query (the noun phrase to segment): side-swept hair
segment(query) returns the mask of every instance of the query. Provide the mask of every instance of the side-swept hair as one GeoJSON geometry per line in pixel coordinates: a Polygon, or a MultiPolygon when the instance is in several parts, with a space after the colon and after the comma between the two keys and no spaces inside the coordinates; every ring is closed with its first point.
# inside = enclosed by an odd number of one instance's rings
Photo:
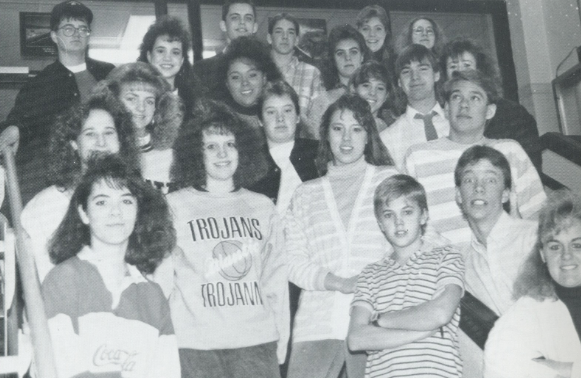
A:
{"type": "Polygon", "coordinates": [[[293,23],[297,37],[300,35],[300,25],[298,21],[295,17],[288,13],[284,12],[285,13],[280,13],[269,19],[268,26],[268,34],[272,34],[274,30],[276,23],[282,20],[286,20],[292,23],[293,23]]]}
{"type": "Polygon", "coordinates": [[[151,274],[165,257],[175,248],[176,236],[168,206],[162,194],[144,181],[141,176],[117,156],[110,155],[89,161],[89,168],[82,178],[73,195],[65,217],[50,242],[49,254],[53,263],[57,264],[77,255],[83,247],[90,244],[91,240],[90,225],[84,224],[79,215],[79,207],[86,211],[88,206],[88,200],[95,184],[103,182],[112,188],[120,189],[127,188],[135,198],[137,202],[137,216],[134,229],[130,237],[125,257],[126,262],[137,267],[143,274],[151,274]]]}
{"type": "Polygon", "coordinates": [[[328,163],[334,160],[334,159],[328,139],[332,116],[337,112],[342,112],[348,110],[352,112],[355,119],[364,129],[367,133],[367,141],[364,151],[364,158],[367,163],[378,166],[385,165],[393,165],[393,162],[386,148],[381,140],[368,102],[355,94],[345,94],[338,99],[335,103],[331,104],[324,114],[322,120],[320,130],[320,143],[315,163],[321,177],[325,175],[328,169],[328,163]]]}
{"type": "Polygon", "coordinates": [[[420,20],[424,20],[428,21],[432,26],[434,31],[435,39],[434,47],[430,50],[438,57],[441,53],[446,41],[445,35],[439,25],[431,18],[423,16],[421,16],[411,20],[408,25],[404,28],[398,37],[396,43],[396,52],[398,55],[408,46],[413,44],[413,26],[416,22],[420,20]]]}
{"type": "Polygon", "coordinates": [[[435,55],[426,47],[422,45],[416,44],[411,44],[402,50],[398,56],[395,63],[396,74],[399,78],[399,76],[404,67],[412,62],[421,62],[428,61],[430,64],[434,72],[439,72],[440,68],[438,61],[435,55]]]}
{"type": "Polygon", "coordinates": [[[476,69],[480,71],[485,75],[489,77],[494,78],[500,83],[500,78],[498,66],[492,57],[476,42],[467,38],[456,38],[445,45],[440,57],[440,66],[445,80],[449,79],[447,76],[447,62],[448,58],[455,58],[460,57],[463,53],[468,52],[474,56],[476,63],[476,69]]]}
{"type": "Polygon", "coordinates": [[[49,144],[49,153],[47,178],[50,184],[66,189],[72,189],[77,185],[82,175],[82,162],[77,150],[72,147],[71,142],[76,141],[82,130],[83,125],[89,116],[92,110],[104,110],[112,116],[116,129],[120,145],[119,156],[133,169],[140,170],[139,154],[137,150],[131,115],[124,106],[110,90],[104,89],[92,95],[86,102],[74,106],[57,118],[51,132],[49,144]]]}
{"type": "Polygon", "coordinates": [[[387,67],[379,62],[372,60],[362,64],[361,67],[356,70],[350,80],[350,87],[356,88],[356,87],[373,79],[384,82],[386,84],[388,92],[388,96],[392,96],[393,94],[394,83],[392,81],[392,77],[388,71],[387,67]]]}
{"type": "Polygon", "coordinates": [[[504,154],[492,147],[480,145],[476,145],[465,150],[459,159],[454,172],[454,178],[456,187],[460,187],[463,176],[463,172],[466,167],[477,163],[482,160],[486,160],[495,167],[501,170],[503,175],[504,189],[511,189],[512,185],[510,165],[504,154]]]}
{"type": "Polygon", "coordinates": [[[486,94],[488,104],[496,104],[500,98],[499,93],[499,87],[494,79],[477,70],[466,70],[462,71],[456,71],[453,73],[451,78],[444,83],[444,98],[447,103],[449,100],[455,85],[462,81],[467,81],[482,88],[486,94]]]}
{"type": "Polygon", "coordinates": [[[171,148],[176,138],[184,116],[184,109],[180,98],[172,93],[169,85],[158,70],[148,63],[138,62],[121,65],[115,68],[111,71],[105,80],[100,82],[95,90],[98,91],[102,86],[106,86],[121,100],[120,96],[122,90],[125,85],[149,85],[155,89],[155,110],[152,123],[147,128],[152,137],[151,142],[154,149],[160,150],[171,148]]]}
{"type": "Polygon", "coordinates": [[[260,110],[258,113],[259,118],[262,120],[262,108],[266,100],[272,97],[281,97],[288,96],[291,100],[295,108],[297,115],[300,115],[299,99],[297,94],[293,87],[284,80],[277,80],[272,82],[268,82],[264,87],[262,95],[259,100],[258,107],[260,110]]]}
{"type": "Polygon", "coordinates": [[[323,68],[321,71],[322,76],[325,87],[328,90],[334,89],[340,85],[339,73],[336,65],[334,56],[337,45],[342,41],[347,40],[354,40],[359,46],[360,51],[363,57],[363,63],[368,61],[371,57],[371,52],[367,46],[363,37],[353,26],[346,24],[344,25],[336,26],[329,33],[327,45],[328,49],[326,58],[323,64],[323,68]]]}
{"type": "Polygon", "coordinates": [[[377,17],[383,25],[385,29],[387,34],[386,39],[391,37],[391,24],[389,16],[383,7],[379,5],[371,5],[363,8],[358,14],[356,18],[356,27],[361,28],[365,22],[369,21],[372,18],[377,17]]]}
{"type": "Polygon", "coordinates": [[[192,186],[198,188],[204,188],[206,184],[206,171],[204,157],[204,132],[224,134],[233,133],[238,153],[238,167],[233,178],[235,187],[248,187],[265,175],[267,171],[267,164],[263,147],[256,136],[256,131],[239,118],[229,107],[222,103],[209,100],[201,100],[192,118],[182,129],[174,147],[175,153],[175,160],[172,170],[173,178],[183,186],[192,186]]]}
{"type": "Polygon", "coordinates": [[[226,21],[227,16],[231,5],[236,4],[247,4],[251,6],[253,11],[254,17],[256,20],[256,7],[253,1],[251,0],[226,0],[224,4],[222,6],[222,21],[226,21]]]}
{"type": "Polygon", "coordinates": [[[539,214],[539,221],[536,244],[533,250],[527,259],[521,266],[519,273],[514,285],[513,296],[516,300],[523,296],[529,296],[540,301],[547,298],[557,299],[555,291],[555,284],[550,274],[546,263],[542,261],[541,252],[543,245],[554,235],[572,226],[573,222],[581,222],[581,199],[578,195],[567,189],[562,189],[554,192],[549,195],[544,205],[539,214]]]}
{"type": "Polygon", "coordinates": [[[407,199],[413,201],[419,206],[422,211],[428,212],[428,208],[425,189],[417,180],[410,176],[403,174],[397,174],[383,180],[376,188],[374,196],[374,208],[375,216],[379,219],[381,212],[385,206],[389,205],[390,202],[403,196],[407,199]]]}

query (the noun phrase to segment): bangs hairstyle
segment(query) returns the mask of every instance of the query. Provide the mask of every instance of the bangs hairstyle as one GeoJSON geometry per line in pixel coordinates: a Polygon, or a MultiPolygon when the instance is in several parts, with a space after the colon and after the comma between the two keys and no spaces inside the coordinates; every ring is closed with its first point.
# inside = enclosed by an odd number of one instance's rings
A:
{"type": "Polygon", "coordinates": [[[328,37],[327,48],[327,56],[324,62],[321,72],[325,88],[328,90],[334,89],[340,85],[339,75],[334,56],[337,45],[342,41],[347,40],[353,40],[358,44],[361,54],[363,57],[363,63],[368,61],[371,57],[371,52],[367,46],[363,37],[353,26],[346,24],[332,29],[328,37]]]}
{"type": "Polygon", "coordinates": [[[224,94],[229,94],[226,84],[230,67],[236,60],[242,59],[246,59],[266,76],[267,81],[273,81],[282,79],[282,76],[271,56],[269,47],[263,42],[252,36],[241,36],[230,43],[220,62],[218,67],[219,77],[225,78],[221,84],[221,89],[224,94]]]}
{"type": "Polygon", "coordinates": [[[94,187],[97,183],[104,182],[111,188],[120,189],[127,188],[137,202],[137,216],[134,229],[129,239],[128,247],[125,256],[125,262],[135,266],[144,274],[151,274],[161,262],[173,249],[176,243],[176,236],[168,206],[162,194],[145,182],[137,172],[127,165],[117,156],[110,155],[97,159],[92,159],[89,163],[89,167],[86,173],[82,178],[73,195],[65,217],[50,242],[49,254],[52,262],[57,264],[77,255],[85,245],[90,245],[91,239],[90,225],[83,224],[78,211],[79,206],[86,211],[88,207],[89,198],[94,187]]]}
{"type": "Polygon", "coordinates": [[[258,113],[259,118],[262,120],[262,109],[265,101],[272,97],[289,97],[293,104],[297,115],[300,115],[299,99],[297,94],[295,90],[284,80],[279,80],[272,82],[268,82],[264,87],[263,92],[258,104],[260,110],[258,113]]]}
{"type": "Polygon", "coordinates": [[[51,30],[56,32],[60,24],[64,20],[76,20],[85,21],[90,28],[93,18],[93,14],[91,10],[83,4],[77,1],[73,3],[70,1],[64,1],[56,5],[55,5],[51,12],[50,25],[51,30]]]}
{"type": "Polygon", "coordinates": [[[365,63],[358,69],[354,73],[350,80],[350,85],[355,89],[360,85],[368,82],[373,79],[383,82],[387,88],[388,96],[392,94],[393,90],[393,84],[391,80],[391,76],[388,71],[386,67],[382,64],[374,60],[365,63]]]}
{"type": "Polygon", "coordinates": [[[398,77],[403,69],[412,62],[417,62],[421,63],[425,62],[429,62],[434,72],[439,72],[440,68],[436,56],[426,47],[422,45],[416,44],[412,44],[404,48],[398,56],[396,60],[395,65],[396,72],[398,77]]]}
{"type": "Polygon", "coordinates": [[[231,5],[236,4],[247,4],[251,6],[252,8],[254,17],[256,23],[256,7],[252,0],[236,0],[234,1],[226,0],[224,4],[222,6],[222,21],[226,21],[226,18],[230,9],[231,5]]]}
{"type": "Polygon", "coordinates": [[[196,188],[204,188],[206,184],[206,172],[204,154],[204,132],[224,134],[230,133],[234,135],[237,150],[239,155],[238,166],[233,178],[235,187],[248,187],[264,176],[267,171],[267,164],[264,150],[256,136],[256,132],[236,115],[230,108],[219,102],[208,100],[201,100],[192,118],[182,129],[174,147],[175,153],[175,160],[172,170],[173,178],[183,186],[192,186],[196,188]]]}
{"type": "Polygon", "coordinates": [[[399,56],[405,48],[413,44],[413,26],[417,21],[421,20],[425,20],[429,22],[432,26],[434,33],[435,40],[433,48],[431,50],[435,55],[440,56],[442,52],[443,48],[446,43],[446,39],[444,34],[442,30],[439,26],[433,19],[428,17],[421,16],[411,20],[408,25],[404,28],[398,37],[396,43],[396,52],[399,56]]]}
{"type": "Polygon", "coordinates": [[[112,116],[116,129],[120,146],[119,155],[129,166],[138,171],[140,170],[139,152],[137,150],[131,115],[113,93],[105,87],[98,92],[91,95],[87,102],[75,105],[57,118],[50,135],[47,178],[50,184],[65,189],[71,189],[76,186],[82,175],[82,162],[77,150],[72,147],[71,142],[76,141],[81,133],[84,124],[92,110],[104,110],[112,116]]]}
{"type": "Polygon", "coordinates": [[[121,100],[120,95],[124,86],[134,86],[146,91],[146,86],[150,86],[154,89],[155,97],[155,109],[152,123],[146,127],[151,135],[151,142],[154,149],[159,150],[170,149],[176,138],[184,116],[184,107],[180,98],[174,95],[171,91],[170,86],[157,69],[148,63],[140,62],[135,62],[122,65],[113,69],[109,74],[106,79],[98,84],[94,91],[100,91],[104,85],[121,100]]]}
{"type": "Polygon", "coordinates": [[[462,81],[467,81],[483,89],[487,97],[487,104],[496,104],[499,99],[499,89],[494,79],[477,70],[466,70],[464,71],[456,71],[453,73],[451,78],[444,83],[444,93],[445,101],[448,102],[456,84],[462,81]]]}
{"type": "MultiPolygon", "coordinates": [[[[456,187],[459,188],[462,182],[464,170],[468,167],[477,163],[482,160],[487,160],[492,165],[500,170],[503,176],[504,189],[512,190],[512,183],[510,165],[503,153],[491,147],[479,145],[476,145],[466,149],[459,159],[454,172],[454,178],[456,187]]],[[[503,209],[508,213],[510,213],[510,201],[503,203],[503,209]]]]}
{"type": "Polygon", "coordinates": [[[386,148],[380,139],[370,107],[366,100],[354,94],[345,94],[338,99],[335,103],[331,104],[324,114],[322,120],[320,131],[320,143],[315,163],[321,177],[326,174],[328,169],[328,163],[334,160],[329,141],[329,132],[333,115],[337,112],[351,111],[355,119],[359,124],[367,132],[367,141],[364,151],[364,157],[366,162],[372,165],[378,166],[394,164],[386,148]]]}
{"type": "Polygon", "coordinates": [[[385,29],[387,34],[386,39],[391,38],[391,23],[388,15],[384,8],[378,5],[371,5],[363,8],[358,14],[356,18],[356,27],[359,29],[367,22],[372,18],[377,17],[383,25],[385,29]]]}
{"type": "Polygon", "coordinates": [[[581,198],[570,190],[566,189],[561,189],[550,194],[539,214],[539,223],[537,235],[537,241],[533,251],[521,266],[513,291],[515,300],[523,296],[530,296],[540,301],[547,298],[558,299],[555,293],[555,282],[551,277],[546,263],[543,262],[540,253],[545,243],[554,235],[572,226],[574,222],[581,222],[581,198]]]}
{"type": "MultiPolygon", "coordinates": [[[[381,212],[390,202],[403,196],[408,200],[416,203],[422,211],[428,212],[428,208],[425,189],[417,180],[410,176],[402,174],[397,174],[383,180],[378,186],[375,191],[374,198],[374,206],[375,216],[379,219],[381,212]]],[[[426,227],[424,224],[422,230],[426,227]]]]}
{"type": "Polygon", "coordinates": [[[446,44],[443,49],[440,60],[440,65],[445,78],[448,79],[447,74],[447,62],[449,58],[456,59],[466,52],[471,54],[474,56],[476,64],[476,69],[480,71],[485,75],[496,79],[500,84],[500,77],[497,63],[484,50],[477,42],[467,38],[458,38],[446,44]]]}
{"type": "Polygon", "coordinates": [[[285,12],[286,13],[280,13],[269,19],[268,26],[268,34],[272,35],[274,30],[274,28],[278,22],[282,20],[286,20],[292,23],[293,23],[297,38],[300,34],[300,26],[298,21],[295,17],[290,14],[285,12]]]}

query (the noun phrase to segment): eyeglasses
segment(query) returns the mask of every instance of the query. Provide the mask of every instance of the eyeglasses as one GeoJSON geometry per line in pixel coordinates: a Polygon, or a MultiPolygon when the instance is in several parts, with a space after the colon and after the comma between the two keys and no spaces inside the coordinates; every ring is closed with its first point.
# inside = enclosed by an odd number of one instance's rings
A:
{"type": "Polygon", "coordinates": [[[77,31],[81,37],[85,37],[89,35],[90,35],[91,31],[90,29],[84,26],[78,27],[78,28],[71,25],[65,25],[67,26],[60,27],[59,30],[62,30],[63,35],[69,37],[73,36],[77,31]]]}
{"type": "Polygon", "coordinates": [[[425,33],[428,35],[433,35],[435,34],[434,29],[429,27],[424,29],[424,27],[419,26],[414,29],[413,28],[413,33],[418,35],[422,35],[425,33]]]}

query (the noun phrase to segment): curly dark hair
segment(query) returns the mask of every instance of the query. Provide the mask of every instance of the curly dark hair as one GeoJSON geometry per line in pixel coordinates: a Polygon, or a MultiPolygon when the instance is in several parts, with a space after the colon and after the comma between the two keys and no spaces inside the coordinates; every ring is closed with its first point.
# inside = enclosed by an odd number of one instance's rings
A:
{"type": "Polygon", "coordinates": [[[154,88],[155,92],[155,111],[152,122],[147,128],[152,137],[151,142],[154,149],[160,150],[171,148],[176,138],[184,116],[184,112],[183,105],[180,99],[172,93],[169,85],[163,77],[152,65],[142,62],[135,62],[122,65],[113,69],[109,74],[106,79],[100,82],[94,90],[96,92],[100,90],[103,86],[107,86],[119,99],[123,86],[135,84],[147,84],[154,88]]]}
{"type": "Polygon", "coordinates": [[[172,251],[176,244],[176,236],[169,208],[162,194],[144,181],[138,172],[136,172],[119,157],[114,155],[110,155],[90,160],[88,170],[83,176],[73,195],[65,217],[50,242],[49,253],[52,262],[57,264],[77,255],[85,245],[90,245],[91,239],[90,225],[84,224],[79,214],[79,207],[86,211],[90,194],[95,184],[103,181],[109,186],[116,189],[127,188],[135,198],[137,202],[137,216],[134,230],[130,237],[125,257],[127,263],[136,266],[143,274],[149,274],[153,272],[164,258],[172,251]]]}
{"type": "Polygon", "coordinates": [[[234,135],[239,156],[238,167],[233,178],[235,187],[248,187],[264,176],[267,171],[267,162],[264,150],[254,130],[238,117],[229,107],[222,103],[210,100],[202,100],[192,118],[182,129],[174,147],[175,153],[175,160],[172,170],[172,175],[181,186],[192,186],[198,188],[204,188],[206,184],[206,172],[203,147],[204,133],[209,130],[215,130],[221,133],[230,133],[234,135]]]}
{"type": "Polygon", "coordinates": [[[193,74],[192,65],[190,61],[188,52],[192,45],[189,32],[178,18],[169,16],[164,16],[157,19],[155,23],[151,25],[146,33],[140,46],[140,54],[137,60],[141,62],[149,63],[147,56],[147,52],[151,53],[158,37],[163,36],[168,36],[169,40],[181,42],[183,57],[183,63],[175,78],[175,85],[181,98],[184,100],[184,104],[186,108],[186,117],[189,115],[197,100],[205,95],[206,90],[202,86],[200,80],[193,74]]]}
{"type": "Polygon", "coordinates": [[[252,36],[241,36],[230,43],[227,49],[219,63],[218,68],[218,77],[224,78],[218,87],[218,98],[232,98],[226,84],[227,83],[228,71],[231,65],[238,59],[248,59],[260,71],[266,76],[268,82],[282,79],[282,75],[272,58],[270,52],[270,48],[263,42],[252,36]]]}
{"type": "Polygon", "coordinates": [[[413,38],[412,40],[413,30],[413,26],[417,21],[421,20],[425,20],[431,23],[434,30],[435,40],[434,45],[431,50],[436,56],[440,56],[442,52],[443,48],[446,43],[446,39],[444,34],[442,30],[438,24],[431,18],[423,16],[415,18],[411,20],[407,26],[405,27],[397,38],[395,46],[395,50],[398,55],[407,47],[413,44],[413,38]]]}
{"type": "Polygon", "coordinates": [[[327,109],[323,116],[320,129],[320,141],[319,148],[315,162],[320,176],[326,175],[328,168],[328,163],[334,159],[328,139],[331,119],[335,112],[348,110],[352,112],[355,119],[367,132],[367,142],[364,151],[364,157],[367,163],[378,166],[385,165],[393,165],[393,162],[386,148],[381,140],[368,102],[355,94],[346,94],[341,97],[327,109]]]}
{"type": "MultiPolygon", "coordinates": [[[[500,89],[502,82],[497,63],[477,42],[467,38],[457,38],[447,43],[444,47],[440,57],[441,74],[444,81],[450,79],[447,76],[447,62],[448,58],[457,58],[466,52],[471,54],[474,56],[476,63],[476,69],[480,71],[485,75],[492,78],[497,82],[497,85],[500,89]]],[[[501,91],[499,95],[503,95],[501,91]]]]}
{"type": "Polygon", "coordinates": [[[371,52],[367,46],[363,37],[353,26],[347,24],[335,27],[330,32],[328,38],[326,55],[321,72],[324,84],[326,89],[329,90],[336,88],[341,85],[340,81],[338,69],[337,69],[334,56],[337,45],[342,41],[347,40],[354,40],[359,46],[360,51],[363,57],[363,63],[367,62],[371,57],[371,52]]]}
{"type": "Polygon", "coordinates": [[[107,112],[112,116],[118,135],[120,146],[119,155],[131,168],[140,171],[140,164],[139,155],[136,144],[131,115],[124,106],[110,90],[103,89],[96,93],[92,94],[86,102],[75,105],[58,117],[52,129],[49,144],[49,153],[47,178],[50,184],[66,189],[73,189],[82,177],[82,162],[77,150],[72,147],[71,142],[76,141],[82,130],[83,125],[89,116],[91,111],[99,109],[107,112]]]}

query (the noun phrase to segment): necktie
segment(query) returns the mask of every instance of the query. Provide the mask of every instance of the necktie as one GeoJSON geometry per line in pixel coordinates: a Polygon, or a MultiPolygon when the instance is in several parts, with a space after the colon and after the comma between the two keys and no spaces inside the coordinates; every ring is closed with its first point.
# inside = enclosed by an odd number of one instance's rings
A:
{"type": "Polygon", "coordinates": [[[418,113],[416,114],[414,118],[417,119],[422,119],[424,123],[425,134],[426,138],[428,141],[433,140],[438,138],[438,136],[434,125],[432,121],[432,118],[437,114],[434,110],[430,113],[425,115],[418,113]]]}

